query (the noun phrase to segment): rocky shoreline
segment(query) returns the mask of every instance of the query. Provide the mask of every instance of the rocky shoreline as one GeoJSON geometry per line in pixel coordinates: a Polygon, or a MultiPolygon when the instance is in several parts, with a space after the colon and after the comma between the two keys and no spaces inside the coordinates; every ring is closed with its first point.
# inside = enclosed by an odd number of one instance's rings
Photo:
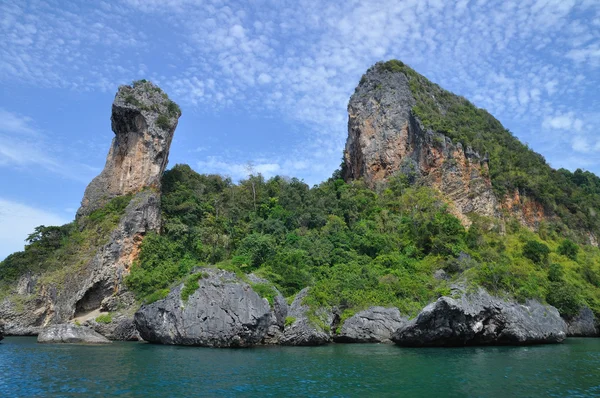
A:
{"type": "MultiPolygon", "coordinates": [[[[116,340],[141,340],[158,344],[213,347],[249,347],[261,345],[314,346],[332,343],[394,343],[400,346],[419,347],[440,347],[478,345],[518,345],[559,343],[569,336],[584,337],[599,337],[598,330],[592,311],[584,307],[578,316],[567,323],[554,307],[530,300],[523,304],[508,301],[489,295],[484,289],[455,298],[445,296],[428,305],[411,321],[396,308],[372,307],[355,314],[341,323],[338,309],[312,309],[303,302],[310,288],[301,290],[290,304],[269,282],[254,275],[239,276],[234,273],[214,268],[198,268],[190,278],[198,287],[185,299],[181,297],[185,282],[175,286],[165,298],[140,307],[133,317],[120,316],[107,325],[91,320],[81,326],[70,323],[49,326],[40,330],[38,341],[44,343],[68,343],[101,344],[116,340]],[[255,290],[263,291],[271,289],[271,293],[262,298],[255,290]]],[[[3,329],[0,323],[0,340],[3,329]]]]}

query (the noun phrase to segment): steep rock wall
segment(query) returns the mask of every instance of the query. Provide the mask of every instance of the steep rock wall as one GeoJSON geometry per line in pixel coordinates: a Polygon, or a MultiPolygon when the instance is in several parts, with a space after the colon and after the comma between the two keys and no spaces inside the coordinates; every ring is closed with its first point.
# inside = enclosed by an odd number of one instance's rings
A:
{"type": "Polygon", "coordinates": [[[348,108],[349,117],[348,126],[349,133],[344,154],[346,168],[344,177],[347,181],[362,178],[368,186],[375,188],[378,183],[398,174],[403,174],[412,179],[420,179],[427,184],[440,190],[451,203],[451,209],[463,222],[469,224],[465,214],[473,212],[487,216],[496,216],[498,212],[498,203],[493,193],[488,171],[487,160],[468,147],[464,148],[460,143],[455,144],[446,136],[426,129],[411,110],[416,103],[411,91],[407,77],[401,73],[396,73],[373,67],[365,75],[350,100],[348,108]]]}
{"type": "Polygon", "coordinates": [[[160,188],[160,179],[167,164],[170,145],[181,113],[179,109],[161,89],[149,82],[142,81],[131,86],[120,86],[112,106],[111,124],[115,136],[112,142],[103,171],[87,186],[80,208],[77,213],[78,217],[88,214],[105,204],[113,197],[137,193],[145,187],[160,188]]]}

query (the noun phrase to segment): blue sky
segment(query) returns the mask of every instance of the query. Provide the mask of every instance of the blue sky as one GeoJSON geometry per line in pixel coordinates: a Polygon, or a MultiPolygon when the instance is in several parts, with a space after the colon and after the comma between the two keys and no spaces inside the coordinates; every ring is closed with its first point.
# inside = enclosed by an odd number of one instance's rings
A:
{"type": "Polygon", "coordinates": [[[171,148],[170,165],[186,162],[199,172],[225,174],[237,179],[245,177],[248,162],[267,177],[277,174],[302,178],[311,185],[328,177],[339,164],[346,135],[346,104],[362,74],[376,61],[398,58],[444,87],[489,110],[520,139],[545,156],[553,167],[583,168],[600,174],[600,3],[596,0],[456,0],[363,0],[359,1],[285,0],[226,1],[218,0],[135,0],[91,1],[7,0],[0,2],[0,245],[0,258],[23,247],[23,240],[36,224],[59,224],[72,220],[87,183],[102,169],[112,136],[109,119],[112,100],[119,85],[144,77],[160,85],[184,110],[171,148]]]}

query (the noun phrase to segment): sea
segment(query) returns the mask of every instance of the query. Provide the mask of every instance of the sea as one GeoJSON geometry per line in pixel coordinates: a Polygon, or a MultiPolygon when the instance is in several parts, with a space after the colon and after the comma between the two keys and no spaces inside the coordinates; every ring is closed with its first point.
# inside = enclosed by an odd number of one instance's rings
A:
{"type": "Polygon", "coordinates": [[[317,347],[286,347],[274,346],[239,349],[221,349],[155,345],[139,342],[116,342],[106,346],[38,344],[35,337],[6,337],[0,344],[0,397],[319,397],[600,397],[600,338],[569,338],[563,344],[516,347],[410,348],[381,344],[334,344],[317,347]]]}

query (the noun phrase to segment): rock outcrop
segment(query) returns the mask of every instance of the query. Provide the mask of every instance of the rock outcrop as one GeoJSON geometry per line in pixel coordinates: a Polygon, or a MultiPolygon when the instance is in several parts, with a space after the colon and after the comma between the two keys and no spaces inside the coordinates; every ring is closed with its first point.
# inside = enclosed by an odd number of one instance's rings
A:
{"type": "Polygon", "coordinates": [[[135,195],[128,205],[116,228],[111,233],[107,243],[101,247],[89,262],[78,267],[77,264],[64,264],[67,269],[59,285],[50,282],[42,283],[38,277],[31,275],[26,275],[21,278],[26,279],[30,289],[22,295],[16,293],[13,298],[4,300],[0,305],[0,314],[7,322],[7,332],[14,335],[37,335],[45,325],[64,323],[76,317],[80,317],[101,307],[103,300],[109,297],[122,303],[122,310],[126,311],[128,305],[132,304],[131,299],[121,300],[126,291],[123,284],[123,279],[137,255],[144,236],[151,231],[157,231],[160,227],[160,201],[159,194],[151,190],[146,190],[135,195]]]}
{"type": "Polygon", "coordinates": [[[160,190],[161,177],[167,164],[170,145],[181,113],[177,105],[159,88],[150,82],[139,81],[130,86],[120,86],[113,103],[111,120],[112,129],[115,134],[103,171],[87,187],[78,213],[78,217],[88,214],[107,203],[113,197],[137,193],[148,186],[160,190]]]}
{"type": "Polygon", "coordinates": [[[198,289],[185,301],[181,298],[182,284],[172,289],[166,298],[141,307],[135,315],[135,323],[141,337],[148,342],[166,344],[189,345],[213,347],[247,347],[259,344],[268,336],[269,330],[277,320],[277,311],[272,310],[268,300],[259,296],[248,283],[244,282],[233,273],[221,270],[206,268],[198,271],[198,289]]]}
{"type": "Polygon", "coordinates": [[[567,337],[567,326],[554,307],[543,305],[535,301],[529,301],[524,305],[505,301],[489,295],[481,289],[477,294],[465,295],[459,299],[443,297],[424,308],[416,318],[400,328],[392,335],[392,339],[396,344],[404,346],[454,346],[477,345],[518,345],[562,342],[567,337]]]}
{"type": "Polygon", "coordinates": [[[580,311],[577,316],[567,322],[568,326],[568,336],[575,337],[599,337],[600,335],[599,329],[593,312],[589,307],[583,307],[580,311]]]}
{"type": "Polygon", "coordinates": [[[180,112],[178,107],[157,87],[148,82],[137,82],[132,86],[120,86],[112,107],[112,125],[115,135],[104,170],[88,186],[76,217],[77,228],[84,229],[91,213],[107,204],[112,197],[131,194],[131,198],[120,218],[116,227],[104,237],[92,237],[89,245],[97,245],[87,258],[79,259],[77,264],[64,264],[64,268],[51,274],[27,274],[22,276],[13,294],[0,303],[0,317],[7,320],[7,333],[17,335],[36,335],[47,325],[64,323],[74,318],[85,320],[85,315],[99,309],[108,300],[112,302],[117,323],[98,327],[111,337],[130,336],[134,301],[122,282],[139,252],[142,240],[147,233],[160,230],[161,221],[160,204],[160,179],[167,162],[170,145],[180,112]]]}
{"type": "Polygon", "coordinates": [[[347,181],[362,178],[368,187],[376,187],[378,182],[385,182],[390,177],[403,173],[410,180],[419,179],[428,185],[440,190],[451,203],[451,209],[463,222],[468,223],[465,215],[472,212],[487,216],[497,215],[498,204],[493,192],[486,159],[468,147],[464,147],[459,143],[454,143],[444,135],[424,128],[421,122],[411,110],[416,103],[410,88],[409,81],[405,74],[389,71],[377,64],[367,71],[351,98],[348,107],[348,136],[344,154],[345,166],[344,177],[347,181]]]}
{"type": "Polygon", "coordinates": [[[288,314],[289,323],[285,328],[280,340],[278,344],[297,346],[314,346],[326,344],[332,341],[332,337],[331,330],[336,318],[332,311],[325,309],[319,309],[311,316],[309,307],[303,303],[303,302],[310,288],[305,288],[297,294],[289,309],[288,314]]]}
{"type": "Polygon", "coordinates": [[[346,343],[390,343],[392,334],[409,321],[405,318],[403,318],[397,308],[372,307],[366,310],[361,311],[346,320],[343,324],[338,335],[333,339],[337,342],[346,343]]]}
{"type": "Polygon", "coordinates": [[[112,342],[93,330],[89,328],[72,324],[59,324],[49,326],[43,329],[38,336],[37,343],[56,343],[79,344],[109,344],[112,342]]]}
{"type": "Polygon", "coordinates": [[[139,341],[141,338],[137,330],[132,316],[122,315],[115,315],[109,323],[100,323],[93,319],[87,321],[82,325],[88,327],[110,340],[121,341],[139,341]]]}
{"type": "Polygon", "coordinates": [[[4,329],[5,325],[3,321],[1,319],[0,322],[0,341],[4,339],[4,329]]]}

